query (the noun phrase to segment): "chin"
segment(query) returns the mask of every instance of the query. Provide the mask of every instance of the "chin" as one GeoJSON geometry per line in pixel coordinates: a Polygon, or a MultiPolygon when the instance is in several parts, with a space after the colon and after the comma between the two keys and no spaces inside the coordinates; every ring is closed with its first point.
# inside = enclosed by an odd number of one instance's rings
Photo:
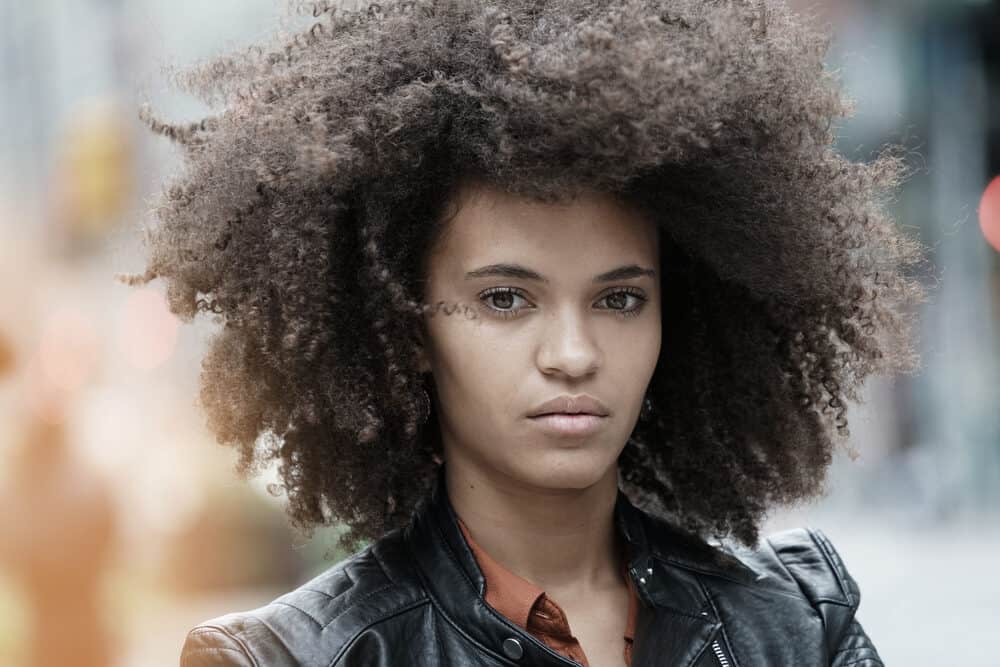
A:
{"type": "Polygon", "coordinates": [[[552,452],[548,452],[539,459],[531,462],[527,469],[518,464],[516,474],[526,484],[540,488],[556,490],[580,490],[588,488],[600,482],[608,473],[609,468],[616,466],[616,458],[597,455],[593,452],[577,450],[560,450],[552,452]]]}

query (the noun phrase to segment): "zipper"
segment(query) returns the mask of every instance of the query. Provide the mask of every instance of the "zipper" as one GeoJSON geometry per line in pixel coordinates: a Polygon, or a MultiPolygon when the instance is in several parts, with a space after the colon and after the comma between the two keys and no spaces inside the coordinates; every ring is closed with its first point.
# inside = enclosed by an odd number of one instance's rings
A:
{"type": "Polygon", "coordinates": [[[711,647],[721,667],[730,667],[730,663],[723,650],[720,642],[717,638],[712,644],[711,647]]]}

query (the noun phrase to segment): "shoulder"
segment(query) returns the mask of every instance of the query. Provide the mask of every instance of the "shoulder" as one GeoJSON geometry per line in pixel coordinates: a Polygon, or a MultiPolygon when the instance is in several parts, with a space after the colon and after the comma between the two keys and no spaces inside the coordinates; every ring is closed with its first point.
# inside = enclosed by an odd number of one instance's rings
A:
{"type": "Polygon", "coordinates": [[[831,541],[821,529],[802,527],[777,532],[765,538],[765,545],[756,551],[755,565],[766,569],[774,575],[770,580],[777,581],[779,576],[794,582],[815,611],[822,623],[827,647],[833,665],[879,666],[884,665],[878,652],[856,616],[861,599],[860,588],[831,541]]]}
{"type": "Polygon", "coordinates": [[[427,597],[410,565],[399,531],[394,531],[375,543],[324,572],[310,581],[257,609],[227,614],[201,623],[188,633],[181,655],[181,667],[284,665],[333,665],[365,630],[428,604],[427,597]]]}
{"type": "Polygon", "coordinates": [[[705,541],[701,536],[685,531],[673,523],[647,514],[645,526],[654,554],[677,565],[704,574],[716,575],[720,581],[725,580],[762,592],[772,592],[779,598],[807,601],[814,607],[827,605],[856,610],[860,603],[860,591],[857,583],[848,570],[840,554],[822,530],[807,525],[774,532],[762,537],[754,548],[733,542],[705,541]]]}
{"type": "Polygon", "coordinates": [[[833,605],[856,609],[860,603],[860,591],[856,581],[849,572],[833,543],[821,529],[810,527],[795,527],[770,534],[763,538],[756,549],[733,552],[738,557],[771,582],[777,582],[788,590],[792,586],[814,606],[833,605]]]}
{"type": "Polygon", "coordinates": [[[828,646],[837,646],[849,630],[861,600],[860,588],[831,541],[821,529],[810,527],[796,527],[773,533],[763,538],[756,549],[735,553],[744,562],[758,572],[760,585],[784,595],[804,598],[821,619],[828,646]]]}

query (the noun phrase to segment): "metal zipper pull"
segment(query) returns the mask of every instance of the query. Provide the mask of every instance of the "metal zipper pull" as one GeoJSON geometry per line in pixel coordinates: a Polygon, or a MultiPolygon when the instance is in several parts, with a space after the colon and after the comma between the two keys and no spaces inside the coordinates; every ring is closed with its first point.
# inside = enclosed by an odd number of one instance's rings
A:
{"type": "Polygon", "coordinates": [[[722,648],[721,643],[717,638],[711,646],[714,653],[721,667],[730,667],[731,664],[722,648]]]}

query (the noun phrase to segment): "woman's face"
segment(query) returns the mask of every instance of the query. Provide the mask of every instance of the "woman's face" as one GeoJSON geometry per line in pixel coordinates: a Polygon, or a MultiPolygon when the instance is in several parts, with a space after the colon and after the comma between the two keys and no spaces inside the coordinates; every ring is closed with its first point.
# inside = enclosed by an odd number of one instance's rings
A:
{"type": "MultiPolygon", "coordinates": [[[[445,460],[473,467],[491,479],[544,489],[580,489],[593,485],[610,472],[633,429],[660,351],[661,331],[658,231],[652,221],[608,195],[589,193],[568,205],[541,204],[479,184],[467,186],[459,193],[460,209],[428,256],[425,300],[466,303],[479,317],[470,320],[460,309],[450,316],[440,314],[427,317],[420,365],[433,374],[445,460]],[[585,395],[600,402],[604,415],[532,417],[547,400],[585,395]]],[[[578,402],[554,406],[554,411],[594,410],[578,402]]]]}

